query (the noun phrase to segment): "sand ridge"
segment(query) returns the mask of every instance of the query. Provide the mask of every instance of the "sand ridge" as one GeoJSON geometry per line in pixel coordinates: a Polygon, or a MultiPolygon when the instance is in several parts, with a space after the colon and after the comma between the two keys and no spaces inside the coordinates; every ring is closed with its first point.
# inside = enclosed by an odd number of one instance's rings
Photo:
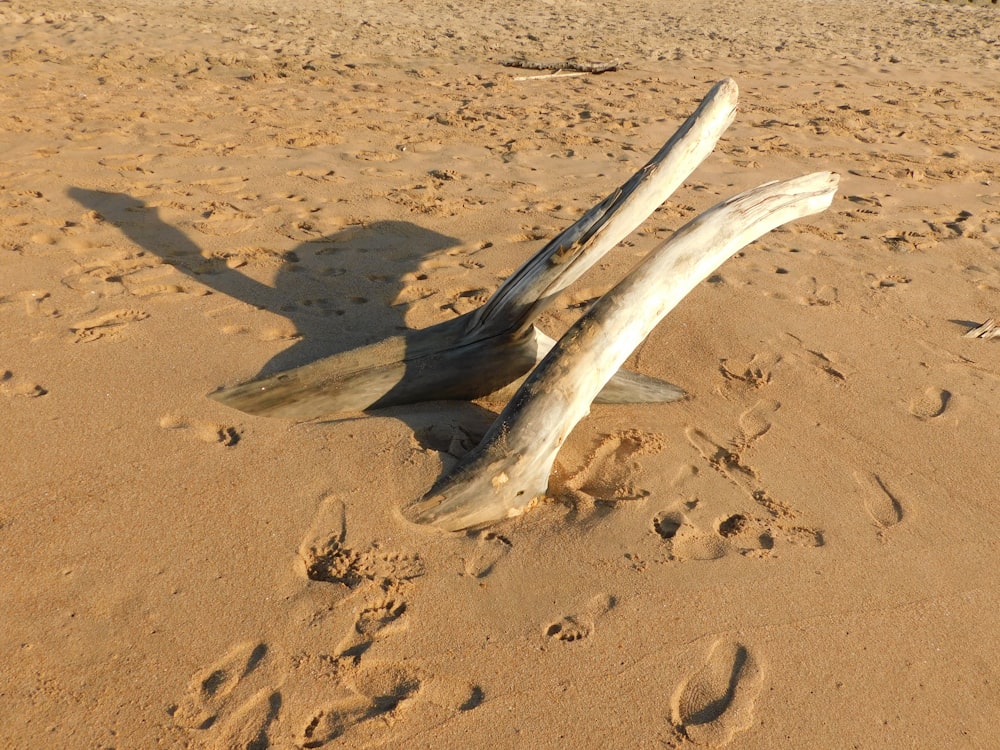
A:
{"type": "Polygon", "coordinates": [[[10,0],[0,3],[0,543],[3,571],[0,744],[11,747],[722,747],[990,747],[998,712],[996,456],[1000,345],[963,334],[1000,314],[998,11],[987,3],[702,3],[402,3],[32,3],[10,0]],[[841,174],[841,192],[829,211],[769,234],[720,268],[655,330],[627,367],[682,385],[692,398],[663,406],[595,406],[560,451],[548,501],[521,518],[473,535],[444,535],[406,523],[398,513],[479,441],[497,411],[494,404],[423,404],[324,424],[250,418],[205,398],[213,389],[454,317],[479,305],[522,261],[645,162],[720,77],[741,85],[740,112],[714,153],[645,225],[568,291],[540,323],[555,336],[675,228],[723,198],[765,181],[828,168],[841,174]],[[553,78],[502,64],[517,59],[550,65],[616,63],[611,73],[553,78]]]}

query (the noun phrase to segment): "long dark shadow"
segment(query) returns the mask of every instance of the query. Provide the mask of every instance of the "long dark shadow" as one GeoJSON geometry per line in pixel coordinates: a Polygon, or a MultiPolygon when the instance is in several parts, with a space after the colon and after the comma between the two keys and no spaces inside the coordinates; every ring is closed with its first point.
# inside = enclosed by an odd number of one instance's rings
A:
{"type": "Polygon", "coordinates": [[[393,335],[406,328],[402,308],[391,305],[403,285],[402,276],[415,270],[424,258],[458,244],[458,240],[408,222],[380,221],[351,228],[301,244],[281,256],[282,263],[273,287],[255,280],[238,269],[228,268],[222,259],[207,259],[198,244],[178,228],[161,220],[158,210],[129,195],[73,187],[67,194],[86,208],[98,212],[138,246],[215,292],[288,318],[301,338],[263,365],[256,377],[268,375],[393,335]]]}
{"type": "MultiPolygon", "coordinates": [[[[285,253],[273,288],[225,265],[222,259],[206,259],[200,246],[178,228],[161,220],[157,209],[127,194],[71,187],[67,194],[87,209],[97,211],[133,243],[215,292],[287,318],[301,338],[263,364],[256,377],[267,376],[396,335],[406,329],[402,308],[391,304],[403,286],[403,277],[417,269],[423,259],[458,244],[458,240],[408,222],[380,221],[358,226],[299,245],[285,253]]],[[[454,402],[448,405],[437,402],[393,407],[388,413],[409,425],[420,444],[437,451],[457,453],[474,445],[496,415],[474,404],[454,402]]]]}

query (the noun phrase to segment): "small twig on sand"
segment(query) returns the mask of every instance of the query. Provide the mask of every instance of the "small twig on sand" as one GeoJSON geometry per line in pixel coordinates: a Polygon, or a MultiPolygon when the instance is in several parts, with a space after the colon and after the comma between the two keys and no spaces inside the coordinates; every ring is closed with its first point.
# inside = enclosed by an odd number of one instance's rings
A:
{"type": "Polygon", "coordinates": [[[524,81],[555,78],[578,77],[590,74],[583,72],[573,72],[555,71],[557,72],[528,76],[518,76],[514,77],[513,81],[524,81]]]}
{"type": "Polygon", "coordinates": [[[581,63],[573,61],[563,61],[552,63],[545,63],[516,59],[500,61],[503,66],[532,70],[546,70],[553,71],[557,74],[569,71],[584,74],[599,74],[617,71],[620,66],[616,63],[581,63]]]}

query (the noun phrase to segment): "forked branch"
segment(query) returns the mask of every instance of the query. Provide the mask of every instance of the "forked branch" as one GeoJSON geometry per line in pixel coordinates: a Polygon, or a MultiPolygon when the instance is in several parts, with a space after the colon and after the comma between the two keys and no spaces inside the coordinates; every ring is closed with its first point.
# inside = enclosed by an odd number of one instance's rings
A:
{"type": "MultiPolygon", "coordinates": [[[[567,287],[650,216],[709,154],[734,117],[738,93],[737,85],[729,78],[715,85],[695,112],[641,170],[533,256],[503,284],[482,307],[453,320],[330,357],[279,374],[217,391],[211,398],[250,414],[300,419],[318,418],[427,400],[497,398],[509,396],[515,386],[550,350],[554,341],[532,325],[540,313],[567,287]]],[[[600,399],[616,402],[659,402],[676,400],[684,395],[678,387],[646,376],[622,372],[610,384],[600,399]]]]}
{"type": "Polygon", "coordinates": [[[675,400],[684,394],[675,385],[618,369],[652,330],[697,284],[739,249],[781,224],[824,210],[831,203],[839,178],[826,172],[760,186],[719,204],[680,229],[601,299],[556,343],[533,325],[542,311],[567,287],[643,222],[709,154],[734,117],[738,91],[730,79],[718,83],[678,131],[641,170],[523,264],[482,307],[456,319],[212,394],[220,402],[253,414],[297,418],[314,418],[426,400],[512,397],[479,445],[407,512],[412,520],[452,531],[483,526],[520,513],[545,494],[555,455],[593,401],[646,402],[675,400]]]}
{"type": "Polygon", "coordinates": [[[571,430],[589,411],[591,402],[619,367],[667,313],[700,282],[735,252],[779,225],[829,207],[839,179],[831,173],[818,173],[791,180],[769,183],[743,193],[716,206],[685,225],[604,296],[563,337],[525,381],[477,447],[410,512],[411,519],[453,531],[483,526],[519,514],[545,493],[555,456],[571,430]]]}

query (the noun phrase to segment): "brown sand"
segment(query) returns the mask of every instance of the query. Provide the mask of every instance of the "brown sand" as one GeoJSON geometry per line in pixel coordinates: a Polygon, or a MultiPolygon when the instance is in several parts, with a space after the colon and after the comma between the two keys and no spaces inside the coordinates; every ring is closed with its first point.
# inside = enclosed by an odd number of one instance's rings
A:
{"type": "Polygon", "coordinates": [[[995,747],[1000,710],[999,513],[1000,340],[962,338],[965,331],[1000,313],[1000,19],[994,6],[903,2],[509,1],[229,2],[9,0],[0,1],[0,562],[0,746],[18,748],[583,747],[896,748],[995,747]],[[596,406],[562,451],[549,503],[484,535],[445,535],[407,524],[399,514],[474,442],[494,414],[481,404],[425,404],[331,424],[299,424],[249,417],[205,398],[215,388],[453,316],[479,304],[521,261],[644,162],[717,80],[731,75],[743,90],[738,121],[674,199],[574,289],[543,324],[555,335],[673,229],[719,199],[767,180],[830,168],[843,176],[831,210],[769,235],[726,264],[668,317],[630,361],[631,368],[681,384],[692,398],[669,406],[596,406]],[[501,61],[620,63],[618,72],[551,79],[501,61]]]}

